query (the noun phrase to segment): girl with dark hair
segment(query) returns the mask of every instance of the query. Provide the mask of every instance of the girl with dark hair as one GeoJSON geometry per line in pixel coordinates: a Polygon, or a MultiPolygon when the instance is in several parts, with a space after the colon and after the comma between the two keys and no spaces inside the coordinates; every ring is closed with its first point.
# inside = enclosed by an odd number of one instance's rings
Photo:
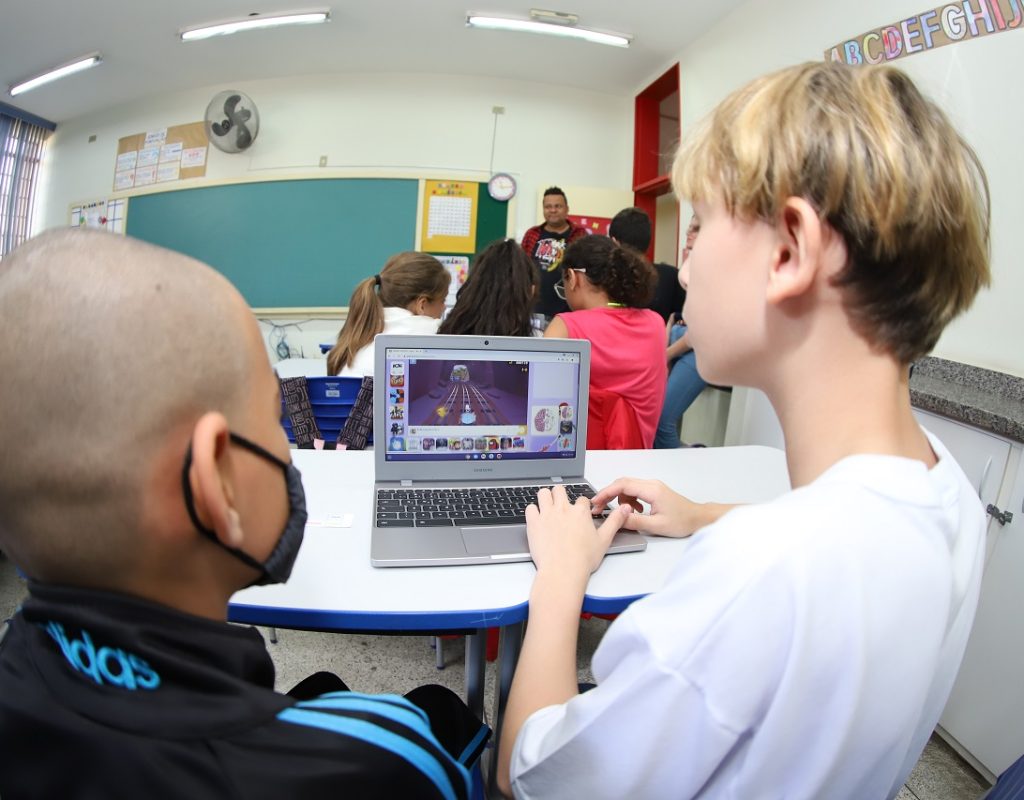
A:
{"type": "Polygon", "coordinates": [[[567,248],[561,263],[562,279],[555,287],[556,293],[565,299],[572,310],[556,316],[546,330],[545,337],[588,339],[591,343],[591,387],[589,447],[652,447],[665,393],[666,373],[664,322],[657,313],[646,308],[652,296],[657,278],[654,268],[636,251],[620,246],[608,237],[592,235],[575,242],[567,248]],[[620,400],[624,402],[635,418],[627,430],[602,430],[602,425],[612,419],[622,420],[623,416],[614,410],[603,416],[601,408],[613,409],[620,400]],[[613,444],[612,433],[619,444],[613,444]]]}
{"type": "Polygon", "coordinates": [[[455,306],[441,325],[438,332],[444,334],[499,336],[531,336],[534,332],[531,320],[532,308],[535,302],[538,281],[537,268],[515,240],[507,239],[493,242],[477,256],[470,269],[465,284],[459,289],[455,306]]]}
{"type": "Polygon", "coordinates": [[[378,333],[436,334],[451,277],[437,259],[430,255],[418,252],[403,252],[390,257],[379,274],[366,278],[357,285],[350,299],[348,316],[327,359],[328,374],[349,377],[361,377],[373,374],[373,339],[378,333]]]}

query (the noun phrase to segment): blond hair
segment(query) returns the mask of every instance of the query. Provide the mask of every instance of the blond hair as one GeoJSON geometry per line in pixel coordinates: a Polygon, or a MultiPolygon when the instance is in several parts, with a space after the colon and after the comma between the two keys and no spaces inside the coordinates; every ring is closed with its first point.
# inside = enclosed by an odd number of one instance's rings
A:
{"type": "Polygon", "coordinates": [[[833,282],[844,289],[844,304],[856,330],[874,345],[906,364],[930,352],[947,323],[970,305],[980,288],[989,284],[989,190],[979,158],[934,103],[924,98],[907,75],[891,67],[850,67],[842,64],[811,62],[761,77],[727,97],[681,146],[673,167],[673,183],[679,196],[699,200],[720,197],[731,215],[775,224],[787,197],[799,196],[813,204],[819,216],[844,238],[849,261],[833,282]]]}
{"type": "Polygon", "coordinates": [[[327,358],[328,375],[337,375],[344,368],[353,364],[357,353],[384,330],[384,307],[405,308],[422,296],[434,301],[446,296],[451,277],[437,259],[426,253],[410,251],[396,254],[389,258],[379,274],[365,279],[357,285],[350,299],[348,316],[327,358]]]}

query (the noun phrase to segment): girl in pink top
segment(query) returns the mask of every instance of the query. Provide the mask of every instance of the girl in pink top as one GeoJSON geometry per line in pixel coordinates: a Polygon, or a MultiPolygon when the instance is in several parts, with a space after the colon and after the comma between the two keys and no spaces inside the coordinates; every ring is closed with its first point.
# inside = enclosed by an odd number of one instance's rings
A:
{"type": "Polygon", "coordinates": [[[556,293],[565,298],[572,311],[555,316],[546,330],[545,337],[588,339],[591,343],[590,388],[618,394],[633,409],[644,448],[652,446],[664,398],[667,370],[664,352],[664,322],[658,314],[644,307],[649,303],[657,280],[654,268],[637,252],[619,245],[608,237],[593,235],[578,240],[567,248],[562,259],[562,279],[555,287],[556,293]]]}

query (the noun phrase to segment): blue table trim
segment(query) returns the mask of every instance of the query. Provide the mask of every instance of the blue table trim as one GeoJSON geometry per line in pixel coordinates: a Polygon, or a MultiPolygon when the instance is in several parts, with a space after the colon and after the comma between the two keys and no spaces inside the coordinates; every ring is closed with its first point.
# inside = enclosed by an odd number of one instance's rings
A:
{"type": "Polygon", "coordinates": [[[617,614],[622,612],[634,602],[648,596],[645,594],[620,597],[594,597],[586,595],[583,602],[582,611],[586,613],[599,614],[617,614]]]}
{"type": "Polygon", "coordinates": [[[505,608],[454,612],[438,611],[410,612],[358,612],[311,609],[287,609],[271,606],[240,604],[229,604],[228,620],[232,622],[277,627],[329,631],[432,631],[490,628],[508,625],[524,621],[527,617],[528,603],[505,608]]]}

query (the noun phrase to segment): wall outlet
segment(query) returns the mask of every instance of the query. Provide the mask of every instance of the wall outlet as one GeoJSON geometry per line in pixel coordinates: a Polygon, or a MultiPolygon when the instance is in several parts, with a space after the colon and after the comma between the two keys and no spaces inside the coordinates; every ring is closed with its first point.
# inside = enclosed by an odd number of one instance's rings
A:
{"type": "Polygon", "coordinates": [[[327,162],[328,156],[326,155],[321,155],[319,159],[319,167],[325,167],[327,166],[327,162]]]}

